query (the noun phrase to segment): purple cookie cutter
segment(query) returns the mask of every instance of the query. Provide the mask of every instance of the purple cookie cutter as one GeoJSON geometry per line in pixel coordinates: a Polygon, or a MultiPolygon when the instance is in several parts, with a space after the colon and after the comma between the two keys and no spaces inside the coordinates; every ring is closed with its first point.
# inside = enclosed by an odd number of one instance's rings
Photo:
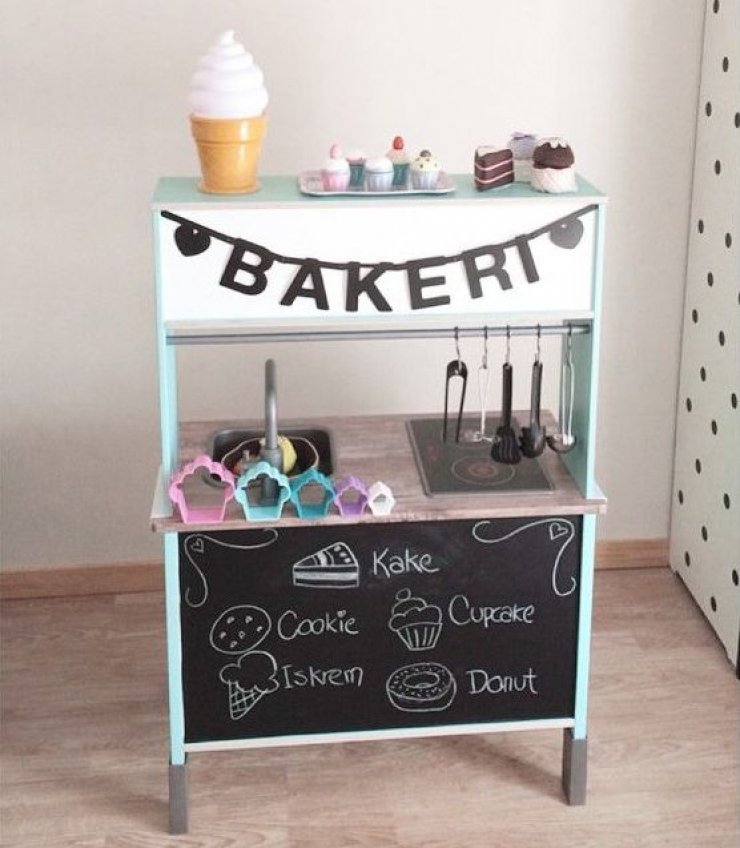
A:
{"type": "Polygon", "coordinates": [[[235,495],[235,479],[233,474],[220,463],[212,460],[208,455],[202,454],[184,466],[173,475],[168,491],[170,499],[177,507],[184,523],[213,523],[223,521],[227,504],[235,495]],[[186,478],[195,474],[200,469],[206,469],[210,474],[218,476],[225,485],[221,503],[213,507],[189,507],[182,488],[182,484],[186,478]]]}
{"type": "Polygon", "coordinates": [[[363,481],[356,477],[352,476],[346,476],[335,485],[334,502],[338,508],[341,516],[358,516],[362,514],[368,502],[368,493],[363,481]],[[350,500],[345,496],[353,491],[357,493],[357,498],[350,500]]]}

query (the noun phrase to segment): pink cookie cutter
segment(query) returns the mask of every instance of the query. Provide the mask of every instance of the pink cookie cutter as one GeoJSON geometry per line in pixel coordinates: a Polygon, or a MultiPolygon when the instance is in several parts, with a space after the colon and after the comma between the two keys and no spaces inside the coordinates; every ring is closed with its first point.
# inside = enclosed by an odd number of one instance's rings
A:
{"type": "Polygon", "coordinates": [[[363,482],[359,478],[352,476],[347,476],[341,480],[335,486],[334,502],[342,516],[358,516],[362,514],[368,502],[368,492],[363,482]],[[357,493],[357,497],[352,499],[346,497],[353,492],[357,493]]]}
{"type": "Polygon", "coordinates": [[[211,523],[223,521],[228,502],[234,498],[235,492],[235,479],[233,474],[220,463],[213,460],[207,455],[202,454],[182,467],[172,478],[168,492],[170,499],[177,507],[184,523],[211,523]],[[206,469],[210,474],[218,476],[224,485],[221,503],[211,507],[189,507],[182,488],[183,483],[186,478],[195,474],[200,469],[206,469]]]}

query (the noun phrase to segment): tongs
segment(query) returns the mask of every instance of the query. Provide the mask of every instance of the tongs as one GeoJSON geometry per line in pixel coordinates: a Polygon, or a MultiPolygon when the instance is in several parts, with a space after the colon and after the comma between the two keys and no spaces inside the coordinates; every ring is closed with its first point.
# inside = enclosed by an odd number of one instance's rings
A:
{"type": "Polygon", "coordinates": [[[468,372],[466,364],[461,360],[459,344],[459,337],[458,330],[456,327],[455,332],[455,342],[457,358],[449,362],[446,367],[444,414],[442,436],[443,441],[447,442],[448,425],[449,391],[451,381],[456,378],[462,379],[462,383],[455,435],[455,441],[459,443],[461,430],[464,403],[467,384],[468,372]]]}
{"type": "Polygon", "coordinates": [[[573,420],[575,380],[572,345],[572,327],[569,327],[566,345],[566,350],[563,359],[561,375],[559,409],[559,432],[547,436],[547,444],[554,451],[558,453],[567,453],[574,448],[577,440],[572,430],[573,420]]]}

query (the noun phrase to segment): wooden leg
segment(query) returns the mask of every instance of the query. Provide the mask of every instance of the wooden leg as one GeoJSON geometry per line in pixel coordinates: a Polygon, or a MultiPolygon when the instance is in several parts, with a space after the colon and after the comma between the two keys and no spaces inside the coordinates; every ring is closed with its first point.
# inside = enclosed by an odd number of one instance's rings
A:
{"type": "Polygon", "coordinates": [[[169,765],[169,828],[171,834],[183,834],[187,832],[188,828],[187,770],[187,761],[181,765],[169,765]]]}
{"type": "Polygon", "coordinates": [[[575,739],[571,728],[564,729],[563,744],[562,781],[564,792],[569,805],[584,805],[586,800],[587,766],[587,739],[575,739]]]}

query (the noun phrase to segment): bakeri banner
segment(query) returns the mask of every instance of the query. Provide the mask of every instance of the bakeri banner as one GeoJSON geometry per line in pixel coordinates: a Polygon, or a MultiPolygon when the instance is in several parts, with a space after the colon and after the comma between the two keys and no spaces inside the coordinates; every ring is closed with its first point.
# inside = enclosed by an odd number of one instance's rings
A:
{"type": "Polygon", "coordinates": [[[266,244],[223,232],[167,210],[161,210],[161,217],[175,223],[174,242],[180,257],[193,257],[205,253],[216,241],[226,247],[227,258],[222,270],[214,270],[214,281],[199,279],[199,285],[214,285],[252,300],[268,295],[280,312],[293,310],[305,315],[307,311],[351,313],[391,313],[402,310],[397,307],[396,287],[399,276],[405,283],[407,308],[415,312],[453,307],[463,313],[491,292],[491,286],[504,295],[513,291],[511,257],[518,257],[517,275],[524,278],[527,285],[544,284],[532,248],[537,239],[547,238],[557,248],[572,252],[581,244],[584,233],[583,218],[596,209],[596,205],[587,205],[534,229],[494,243],[479,243],[455,253],[371,262],[356,260],[340,261],[279,253],[266,244]],[[463,278],[465,286],[446,287],[447,277],[453,273],[463,278]],[[452,303],[453,297],[467,302],[452,303]]]}

